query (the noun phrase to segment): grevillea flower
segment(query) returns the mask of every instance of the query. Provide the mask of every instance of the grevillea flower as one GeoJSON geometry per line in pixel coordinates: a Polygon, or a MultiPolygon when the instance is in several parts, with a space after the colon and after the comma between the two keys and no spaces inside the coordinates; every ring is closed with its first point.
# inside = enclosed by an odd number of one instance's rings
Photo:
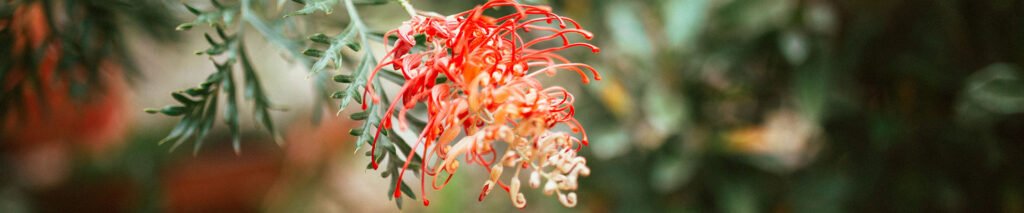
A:
{"type": "MultiPolygon", "coordinates": [[[[390,67],[404,75],[405,82],[386,111],[377,129],[378,138],[382,129],[393,128],[392,118],[398,118],[398,128],[406,129],[406,112],[420,103],[425,103],[429,119],[412,148],[414,153],[422,150],[421,193],[425,193],[427,177],[435,191],[443,188],[462,164],[480,164],[490,172],[490,178],[483,183],[480,201],[495,188],[500,187],[509,193],[512,203],[519,208],[525,207],[526,201],[520,190],[520,173],[528,173],[528,186],[540,188],[544,179],[543,190],[547,195],[555,194],[563,205],[571,207],[577,204],[577,177],[590,175],[585,159],[575,153],[588,142],[586,133],[574,116],[573,95],[559,86],[544,87],[536,78],[541,73],[552,75],[561,70],[574,71],[580,75],[583,83],[589,82],[587,72],[591,72],[595,80],[600,80],[598,73],[586,64],[570,62],[555,52],[573,47],[586,47],[596,53],[600,49],[590,44],[569,42],[573,33],[589,40],[594,36],[571,19],[555,15],[548,7],[524,5],[511,1],[492,1],[468,11],[445,17],[424,13],[418,14],[398,28],[387,33],[385,39],[395,34],[398,39],[369,77],[371,79],[385,67],[390,67]],[[497,18],[483,15],[484,10],[502,6],[514,7],[515,13],[497,18]],[[565,125],[572,132],[556,131],[555,126],[565,125]],[[501,178],[507,168],[512,174],[506,181],[501,178]],[[417,44],[426,48],[422,51],[411,51],[417,44]],[[542,35],[526,38],[520,34],[532,33],[542,35]],[[444,182],[438,182],[438,176],[443,178],[444,182]],[[573,135],[581,134],[582,140],[573,135]],[[537,48],[542,45],[554,47],[537,48]],[[508,145],[498,145],[499,141],[508,145]]],[[[363,97],[377,103],[381,100],[369,82],[363,97]]],[[[413,153],[409,153],[399,179],[413,160],[413,153]]],[[[401,196],[400,187],[395,187],[395,197],[401,196]]],[[[424,194],[424,205],[430,205],[424,194]]],[[[375,150],[377,137],[372,142],[375,150]]]]}

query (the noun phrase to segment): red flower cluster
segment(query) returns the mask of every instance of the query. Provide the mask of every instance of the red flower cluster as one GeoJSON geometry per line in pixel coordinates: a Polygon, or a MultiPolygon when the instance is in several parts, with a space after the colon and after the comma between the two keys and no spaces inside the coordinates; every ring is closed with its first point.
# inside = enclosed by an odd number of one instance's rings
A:
{"type": "MultiPolygon", "coordinates": [[[[600,49],[590,44],[570,42],[568,36],[575,33],[589,40],[593,35],[571,19],[555,15],[548,7],[523,5],[507,0],[492,1],[468,11],[447,17],[427,14],[416,15],[397,29],[386,33],[385,38],[397,34],[398,40],[369,77],[373,79],[380,70],[389,66],[403,75],[406,81],[384,115],[377,132],[378,138],[381,130],[392,127],[392,117],[398,117],[399,129],[406,129],[405,114],[419,102],[425,103],[428,113],[428,120],[412,150],[421,150],[424,156],[420,182],[425,181],[427,175],[432,176],[431,186],[436,190],[443,188],[459,166],[458,156],[462,154],[464,163],[475,163],[485,166],[491,175],[484,185],[480,197],[481,201],[496,185],[509,192],[514,205],[521,208],[525,206],[525,199],[519,191],[520,182],[518,177],[521,170],[530,170],[529,184],[535,188],[540,187],[541,178],[548,179],[543,190],[549,195],[557,192],[560,201],[568,207],[576,204],[576,177],[590,175],[584,158],[575,154],[587,141],[586,133],[574,117],[573,96],[562,87],[544,87],[535,77],[541,73],[553,75],[559,70],[569,70],[577,72],[585,83],[589,82],[586,72],[592,73],[595,80],[600,80],[598,73],[590,66],[580,63],[572,63],[554,52],[577,46],[586,47],[596,53],[600,49]],[[506,6],[516,9],[516,13],[497,18],[482,15],[485,9],[506,6]],[[515,172],[508,183],[499,180],[504,167],[514,168],[515,172]],[[581,133],[582,141],[567,132],[552,131],[558,124],[564,124],[573,132],[581,133]],[[493,141],[502,141],[508,144],[505,151],[496,151],[493,141]],[[416,36],[421,36],[425,51],[411,51],[417,44],[416,36]],[[544,35],[527,40],[522,34],[537,32],[544,35]],[[438,185],[437,178],[442,172],[449,173],[443,184],[438,185]],[[554,47],[537,49],[545,41],[554,47]],[[439,83],[438,78],[442,76],[448,80],[439,83]],[[398,107],[398,116],[391,115],[398,107]]],[[[375,104],[380,101],[371,83],[364,90],[375,104]]],[[[407,153],[408,157],[400,178],[412,160],[413,153],[407,153]]],[[[395,187],[395,197],[401,196],[400,187],[395,187]]],[[[424,194],[424,205],[429,203],[424,194]]]]}

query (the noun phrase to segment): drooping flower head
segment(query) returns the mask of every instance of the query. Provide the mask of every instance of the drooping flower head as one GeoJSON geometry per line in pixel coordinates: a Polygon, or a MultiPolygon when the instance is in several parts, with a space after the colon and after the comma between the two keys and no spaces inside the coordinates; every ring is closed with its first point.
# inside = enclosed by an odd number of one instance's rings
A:
{"type": "MultiPolygon", "coordinates": [[[[524,5],[508,0],[495,0],[462,13],[446,17],[423,13],[416,15],[397,29],[387,33],[384,38],[394,35],[398,38],[369,78],[389,67],[400,73],[406,79],[378,125],[377,138],[383,129],[392,128],[392,118],[397,118],[399,129],[406,129],[406,112],[424,102],[428,116],[426,124],[413,146],[413,152],[422,151],[421,192],[425,193],[427,176],[431,176],[429,185],[436,190],[442,189],[461,164],[480,164],[491,173],[483,185],[480,200],[498,186],[509,193],[512,203],[519,208],[525,207],[526,201],[520,190],[520,173],[529,173],[528,185],[539,189],[544,178],[543,190],[547,195],[556,194],[563,206],[576,206],[577,177],[590,175],[585,159],[575,153],[588,142],[585,131],[574,117],[573,95],[560,86],[545,87],[536,78],[541,73],[553,75],[562,69],[579,73],[583,83],[589,82],[588,71],[596,81],[601,78],[592,67],[581,63],[572,63],[556,52],[573,47],[587,48],[596,53],[600,49],[590,44],[569,42],[575,34],[589,40],[594,36],[571,19],[555,15],[548,7],[524,5]],[[512,7],[517,12],[501,17],[483,16],[484,10],[503,6],[512,7]],[[505,168],[513,171],[507,182],[501,178],[505,168]],[[571,132],[553,130],[560,125],[568,127],[571,132]],[[499,141],[508,145],[495,147],[499,141]],[[423,51],[413,51],[418,45],[423,51]],[[446,180],[438,182],[438,176],[446,180]]],[[[381,100],[369,82],[363,95],[376,103],[381,100]]],[[[403,175],[415,153],[408,153],[403,175]]],[[[395,197],[401,196],[400,187],[395,187],[395,197]]],[[[424,205],[430,204],[424,193],[424,205]]],[[[373,143],[375,150],[377,137],[373,143]]]]}

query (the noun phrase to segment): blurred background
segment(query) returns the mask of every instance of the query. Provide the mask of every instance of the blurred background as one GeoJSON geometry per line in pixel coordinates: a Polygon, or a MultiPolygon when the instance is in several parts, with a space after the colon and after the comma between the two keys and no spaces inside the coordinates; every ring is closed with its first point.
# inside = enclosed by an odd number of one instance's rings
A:
{"type": "MultiPolygon", "coordinates": [[[[566,86],[577,95],[576,114],[593,141],[581,151],[593,173],[580,179],[579,206],[568,209],[536,190],[526,190],[529,212],[1024,212],[1024,4],[1020,0],[534,0],[525,3],[550,5],[557,13],[574,19],[597,36],[589,42],[602,48],[597,55],[580,48],[563,52],[569,59],[595,66],[604,80],[581,86],[576,76],[559,75],[547,82],[566,86]]],[[[213,30],[174,31],[175,25],[195,19],[178,1],[38,1],[3,0],[0,15],[2,80],[0,147],[0,212],[399,212],[387,189],[391,182],[365,166],[370,159],[353,150],[353,137],[346,131],[359,123],[315,106],[319,98],[304,67],[295,58],[255,33],[246,35],[246,43],[271,101],[290,110],[271,113],[285,142],[280,147],[252,116],[241,118],[242,153],[234,155],[229,130],[218,121],[198,154],[155,144],[171,130],[180,118],[142,113],[142,109],[175,103],[166,93],[194,86],[216,70],[207,57],[190,54],[207,47],[202,34],[213,30]],[[22,51],[30,46],[42,51],[22,51]]],[[[459,172],[444,190],[429,192],[430,207],[406,199],[402,212],[518,212],[501,193],[476,202],[485,175],[482,167],[472,166],[459,172]]],[[[397,4],[358,7],[364,21],[374,31],[389,31],[408,18],[397,4]]],[[[341,3],[329,17],[320,13],[298,18],[310,32],[339,32],[348,19],[341,3]]],[[[412,0],[416,9],[448,14],[469,10],[483,0],[412,0]]],[[[185,1],[199,8],[210,8],[208,1],[185,1]]],[[[238,109],[250,115],[252,106],[243,103],[238,109]]]]}

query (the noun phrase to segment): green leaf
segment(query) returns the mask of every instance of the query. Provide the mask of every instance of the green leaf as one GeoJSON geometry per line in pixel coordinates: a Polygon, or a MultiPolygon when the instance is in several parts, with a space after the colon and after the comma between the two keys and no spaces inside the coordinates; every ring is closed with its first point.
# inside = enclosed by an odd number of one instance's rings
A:
{"type": "Polygon", "coordinates": [[[400,187],[400,190],[406,195],[412,199],[416,199],[415,195],[412,189],[406,183],[405,185],[404,180],[400,187]]]}
{"type": "Polygon", "coordinates": [[[169,141],[174,140],[184,134],[185,130],[189,128],[191,126],[192,120],[195,120],[190,116],[186,116],[182,118],[182,119],[175,127],[164,139],[161,140],[156,144],[161,145],[169,141]]]}
{"type": "Polygon", "coordinates": [[[213,39],[208,33],[204,33],[204,36],[206,40],[211,46],[205,50],[201,52],[197,52],[196,54],[202,54],[204,53],[208,55],[218,55],[229,49],[229,46],[227,40],[223,43],[219,43],[213,40],[213,39]]]}
{"type": "Polygon", "coordinates": [[[302,54],[309,56],[316,57],[322,57],[324,53],[324,51],[318,49],[310,48],[303,51],[302,54]]]}
{"type": "Polygon", "coordinates": [[[369,113],[366,111],[360,111],[362,112],[357,112],[350,115],[350,118],[353,120],[364,120],[368,118],[369,117],[369,113]]]}
{"type": "Polygon", "coordinates": [[[208,107],[202,115],[203,117],[203,121],[201,126],[199,126],[199,132],[196,139],[193,150],[193,155],[197,154],[205,139],[213,125],[216,117],[218,102],[219,93],[213,93],[211,99],[207,103],[207,107],[208,107]]]}
{"type": "MultiPolygon", "coordinates": [[[[346,88],[343,93],[348,95],[344,95],[334,96],[335,97],[343,97],[348,96],[352,98],[342,98],[339,106],[339,110],[345,108],[352,100],[356,100],[357,102],[362,103],[362,98],[359,89],[366,85],[365,77],[365,73],[360,71],[364,66],[369,60],[364,57],[364,58],[356,70],[356,73],[360,75],[356,77],[355,81],[346,88]]],[[[371,63],[376,63],[375,61],[371,63]]]]}
{"type": "Polygon", "coordinates": [[[371,6],[387,4],[390,1],[386,0],[369,0],[367,1],[362,1],[352,2],[356,5],[360,5],[371,6]]]}
{"type": "Polygon", "coordinates": [[[176,116],[181,115],[185,112],[187,108],[183,106],[173,106],[169,105],[164,107],[159,111],[162,113],[169,116],[176,116]]]}
{"type": "MultiPolygon", "coordinates": [[[[259,79],[245,51],[241,36],[228,34],[225,29],[232,28],[239,29],[243,28],[230,25],[243,7],[236,5],[223,5],[215,0],[210,0],[214,10],[208,11],[202,11],[190,5],[184,5],[191,12],[199,16],[193,22],[179,25],[179,29],[187,29],[198,23],[207,23],[214,27],[216,34],[221,39],[215,39],[211,33],[204,33],[204,37],[211,46],[207,49],[196,54],[220,55],[226,53],[227,59],[222,63],[218,63],[216,59],[209,57],[215,66],[217,71],[210,75],[197,87],[190,88],[172,93],[172,97],[185,106],[167,106],[161,109],[145,109],[146,113],[161,113],[173,116],[182,115],[183,117],[169,135],[158,143],[162,144],[171,141],[175,141],[170,150],[174,150],[195,134],[196,142],[192,152],[196,153],[203,145],[203,141],[210,132],[217,117],[219,101],[219,89],[227,94],[226,107],[223,116],[230,129],[232,136],[232,144],[236,154],[240,152],[240,139],[237,103],[238,97],[238,86],[244,86],[243,91],[247,100],[252,100],[254,118],[260,122],[273,135],[276,142],[281,143],[280,135],[276,131],[268,110],[274,109],[260,84],[259,79]],[[245,81],[244,85],[235,82],[234,73],[234,68],[240,57],[245,81]]],[[[257,18],[247,19],[250,24],[266,36],[269,28],[257,18]]],[[[246,11],[253,11],[247,1],[242,1],[245,6],[246,11]]],[[[277,41],[276,37],[267,39],[277,41]]]]}
{"type": "Polygon", "coordinates": [[[381,77],[392,82],[400,85],[404,84],[406,80],[403,75],[394,71],[386,70],[381,70],[377,72],[381,77]]]}
{"type": "Polygon", "coordinates": [[[179,25],[179,30],[186,30],[192,27],[185,24],[196,24],[205,23],[210,26],[222,26],[231,25],[235,17],[238,13],[238,6],[224,6],[214,1],[215,10],[209,11],[201,11],[187,4],[183,4],[188,11],[198,16],[190,23],[179,25]]]}
{"type": "Polygon", "coordinates": [[[268,111],[271,107],[269,101],[260,85],[260,81],[258,76],[250,61],[244,48],[239,47],[237,52],[241,59],[241,63],[246,81],[246,99],[254,99],[254,116],[256,120],[260,121],[267,130],[271,133],[274,138],[275,142],[281,145],[282,141],[279,134],[276,131],[270,115],[268,111]]]}
{"type": "Polygon", "coordinates": [[[331,42],[331,38],[327,37],[325,34],[321,33],[317,33],[313,35],[312,35],[306,38],[314,42],[324,44],[330,44],[331,42]]]}
{"type": "MultiPolygon", "coordinates": [[[[184,131],[177,139],[171,147],[170,150],[172,152],[194,134],[198,126],[203,122],[201,117],[196,117],[198,118],[193,118],[184,131]]],[[[191,113],[190,112],[190,116],[197,116],[202,115],[203,111],[201,107],[197,107],[196,110],[191,113]]]]}
{"type": "MultiPolygon", "coordinates": [[[[363,99],[361,93],[357,90],[361,87],[354,87],[357,89],[352,90],[351,91],[350,95],[352,98],[353,101],[354,99],[357,103],[361,104],[363,103],[363,99]]],[[[354,86],[350,86],[351,89],[354,86]]]]}
{"type": "Polygon", "coordinates": [[[216,8],[221,9],[225,8],[225,6],[221,4],[216,0],[210,0],[211,4],[216,8]]]}
{"type": "Polygon", "coordinates": [[[202,13],[202,12],[195,8],[187,4],[183,3],[183,7],[184,5],[188,11],[196,15],[201,15],[202,13]]]}
{"type": "Polygon", "coordinates": [[[298,15],[306,15],[314,13],[318,10],[322,11],[326,14],[330,14],[333,12],[333,8],[338,4],[338,0],[304,0],[304,7],[294,12],[288,14],[283,17],[288,17],[298,15]]]}
{"type": "Polygon", "coordinates": [[[229,69],[226,73],[227,77],[223,79],[222,86],[222,90],[227,94],[226,107],[224,114],[224,119],[227,124],[228,125],[232,135],[232,146],[237,156],[240,154],[240,139],[237,103],[237,97],[236,86],[232,72],[229,69]]]}
{"type": "Polygon", "coordinates": [[[361,44],[359,43],[349,41],[349,42],[344,43],[345,45],[354,51],[360,51],[361,49],[361,44]]]}
{"type": "Polygon", "coordinates": [[[416,43],[417,44],[422,44],[426,43],[426,35],[424,34],[417,34],[415,35],[414,36],[414,40],[416,43]]]}
{"type": "Polygon", "coordinates": [[[343,91],[337,91],[331,94],[331,98],[336,99],[343,99],[347,97],[346,93],[343,91]]]}
{"type": "Polygon", "coordinates": [[[965,101],[969,104],[977,106],[985,111],[997,114],[1010,114],[1024,112],[1024,79],[1020,75],[1022,69],[1012,64],[1001,63],[997,63],[988,66],[973,74],[967,78],[964,92],[965,96],[965,101]]]}
{"type": "Polygon", "coordinates": [[[426,121],[423,120],[414,116],[408,116],[407,115],[406,120],[408,123],[408,125],[413,132],[422,132],[426,125],[426,121]]]}
{"type": "Polygon", "coordinates": [[[186,97],[186,96],[181,93],[176,92],[172,92],[174,93],[171,93],[172,97],[177,101],[187,106],[190,105],[197,103],[199,102],[197,101],[196,101],[186,97]]]}
{"type": "Polygon", "coordinates": [[[354,78],[350,75],[339,74],[334,76],[333,79],[335,82],[344,83],[352,83],[353,79],[354,78]]]}
{"type": "Polygon", "coordinates": [[[393,141],[393,142],[398,148],[401,152],[405,153],[409,153],[413,150],[412,149],[408,144],[401,136],[396,133],[395,133],[393,129],[389,129],[386,131],[390,132],[390,133],[388,138],[393,141]]]}
{"type": "Polygon", "coordinates": [[[174,29],[178,31],[183,31],[191,29],[194,25],[193,23],[184,23],[179,25],[174,29]]]}
{"type": "MultiPolygon", "coordinates": [[[[403,201],[401,200],[404,200],[400,197],[395,200],[396,202],[397,207],[400,211],[402,209],[402,205],[403,201]]],[[[393,190],[390,190],[388,194],[389,197],[393,197],[394,196],[390,196],[390,192],[393,192],[393,190]]]]}
{"type": "Polygon", "coordinates": [[[363,135],[365,129],[361,128],[356,128],[358,129],[351,129],[350,128],[349,133],[354,136],[359,136],[363,135]]]}
{"type": "Polygon", "coordinates": [[[446,75],[438,75],[438,76],[435,80],[435,84],[442,84],[446,82],[447,82],[448,79],[447,79],[446,75]]]}
{"type": "Polygon", "coordinates": [[[209,91],[201,87],[192,87],[194,88],[190,88],[179,92],[181,92],[187,94],[190,96],[195,97],[205,96],[205,95],[209,94],[209,91]]]}
{"type": "Polygon", "coordinates": [[[355,30],[351,23],[345,30],[338,35],[332,38],[328,38],[324,35],[319,33],[309,37],[313,42],[330,44],[326,50],[321,51],[317,49],[310,48],[302,53],[306,55],[316,57],[320,57],[313,65],[310,69],[310,73],[316,73],[322,70],[332,63],[334,64],[333,69],[340,69],[342,62],[342,51],[346,46],[353,50],[358,51],[360,47],[353,39],[357,32],[355,30]]]}

